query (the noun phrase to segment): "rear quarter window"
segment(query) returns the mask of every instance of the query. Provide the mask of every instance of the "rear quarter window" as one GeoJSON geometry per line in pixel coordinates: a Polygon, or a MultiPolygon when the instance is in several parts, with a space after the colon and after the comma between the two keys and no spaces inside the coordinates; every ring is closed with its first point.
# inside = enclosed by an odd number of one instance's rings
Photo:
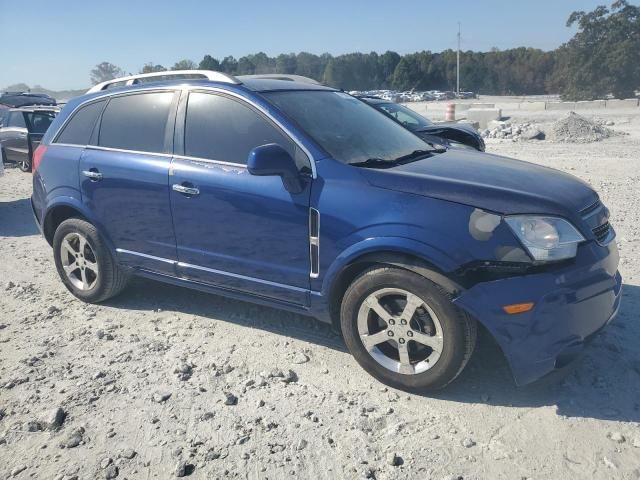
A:
{"type": "Polygon", "coordinates": [[[168,120],[174,97],[174,92],[161,92],[157,93],[146,93],[129,95],[111,98],[102,115],[98,145],[105,147],[144,152],[159,153],[165,152],[165,139],[168,120]]]}
{"type": "Polygon", "coordinates": [[[89,143],[96,121],[106,102],[104,99],[84,106],[80,108],[74,113],[69,121],[63,128],[61,132],[54,143],[60,143],[85,146],[89,143]]]}

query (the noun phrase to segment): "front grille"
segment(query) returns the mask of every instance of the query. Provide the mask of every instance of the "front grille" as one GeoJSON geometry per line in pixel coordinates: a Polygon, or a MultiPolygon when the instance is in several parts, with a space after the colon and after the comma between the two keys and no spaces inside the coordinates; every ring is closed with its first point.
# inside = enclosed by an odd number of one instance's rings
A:
{"type": "Polygon", "coordinates": [[[580,216],[585,217],[589,215],[589,214],[597,210],[601,205],[601,203],[599,199],[592,204],[586,207],[580,211],[580,216]]]}
{"type": "Polygon", "coordinates": [[[596,238],[599,243],[604,243],[607,239],[609,235],[610,229],[611,231],[611,226],[609,222],[604,223],[604,224],[592,229],[592,231],[596,238]]]}

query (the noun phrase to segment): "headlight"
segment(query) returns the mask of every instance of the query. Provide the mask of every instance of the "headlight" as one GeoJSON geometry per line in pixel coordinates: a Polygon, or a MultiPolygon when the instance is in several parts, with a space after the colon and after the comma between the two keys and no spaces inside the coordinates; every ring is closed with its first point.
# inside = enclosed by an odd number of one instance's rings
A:
{"type": "Polygon", "coordinates": [[[575,257],[578,244],[585,239],[572,224],[562,218],[538,216],[509,216],[504,219],[534,259],[538,261],[556,261],[575,257]]]}

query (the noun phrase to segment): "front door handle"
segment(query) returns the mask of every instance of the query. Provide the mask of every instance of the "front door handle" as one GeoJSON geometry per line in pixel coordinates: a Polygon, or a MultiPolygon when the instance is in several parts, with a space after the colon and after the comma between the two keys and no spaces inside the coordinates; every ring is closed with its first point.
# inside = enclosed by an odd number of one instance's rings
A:
{"type": "Polygon", "coordinates": [[[89,169],[91,170],[86,170],[82,171],[82,174],[86,177],[87,177],[93,181],[97,181],[102,179],[103,178],[103,174],[98,171],[96,170],[98,169],[89,169]]]}
{"type": "Polygon", "coordinates": [[[173,190],[179,193],[190,196],[195,196],[199,195],[200,192],[198,188],[191,186],[190,186],[183,184],[173,184],[172,187],[173,190]]]}

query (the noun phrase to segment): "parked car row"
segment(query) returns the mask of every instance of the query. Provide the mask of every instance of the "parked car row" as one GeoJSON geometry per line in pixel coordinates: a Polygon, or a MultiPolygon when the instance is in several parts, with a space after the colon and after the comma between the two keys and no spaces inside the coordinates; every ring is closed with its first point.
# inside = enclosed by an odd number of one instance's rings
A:
{"type": "Polygon", "coordinates": [[[405,91],[401,92],[392,90],[369,90],[367,91],[351,91],[349,93],[355,96],[374,96],[385,100],[399,103],[403,103],[425,101],[440,101],[456,99],[478,98],[474,92],[460,92],[432,90],[430,91],[405,91]]]}
{"type": "Polygon", "coordinates": [[[102,302],[122,291],[134,275],[313,316],[340,329],[350,352],[365,370],[385,384],[408,390],[431,390],[445,387],[461,373],[473,353],[480,325],[499,343],[518,384],[529,383],[567,364],[580,353],[591,337],[613,319],[620,305],[622,280],[617,270],[618,253],[608,211],[591,187],[572,176],[541,166],[466,149],[446,148],[413,133],[399,114],[409,114],[299,77],[266,75],[235,77],[219,72],[194,71],[190,79],[151,81],[154,74],[128,77],[97,85],[84,96],[71,100],[54,120],[33,156],[33,214],[47,242],[51,245],[59,278],[71,293],[85,302],[102,302]]]}

